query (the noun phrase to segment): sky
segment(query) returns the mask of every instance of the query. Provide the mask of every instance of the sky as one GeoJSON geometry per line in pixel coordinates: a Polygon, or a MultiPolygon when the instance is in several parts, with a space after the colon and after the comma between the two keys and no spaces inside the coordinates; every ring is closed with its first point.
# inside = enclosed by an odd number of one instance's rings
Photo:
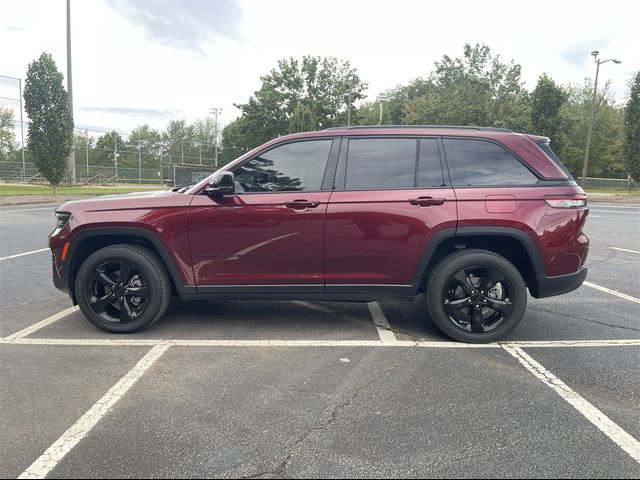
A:
{"type": "MultiPolygon", "coordinates": [[[[485,43],[503,60],[520,62],[526,87],[532,91],[540,74],[547,72],[557,83],[580,83],[596,74],[591,51],[600,50],[602,59],[619,58],[623,64],[608,63],[601,66],[600,81],[609,81],[619,103],[625,101],[630,78],[640,67],[640,32],[633,0],[590,1],[539,0],[535,2],[486,0],[445,2],[395,0],[386,2],[350,0],[313,2],[278,0],[71,0],[74,120],[77,128],[126,132],[143,123],[162,130],[171,119],[184,118],[190,122],[207,116],[211,107],[222,108],[220,123],[226,124],[241,114],[233,103],[244,103],[260,85],[260,77],[276,65],[277,59],[309,55],[332,56],[349,61],[369,87],[367,94],[373,100],[378,93],[421,76],[427,76],[441,55],[461,56],[464,43],[485,43]]],[[[66,78],[66,0],[0,0],[0,75],[25,78],[27,66],[44,51],[50,53],[66,78]]],[[[0,78],[0,97],[18,98],[17,82],[0,78]]],[[[17,102],[0,98],[0,106],[14,107],[19,119],[17,102]]]]}

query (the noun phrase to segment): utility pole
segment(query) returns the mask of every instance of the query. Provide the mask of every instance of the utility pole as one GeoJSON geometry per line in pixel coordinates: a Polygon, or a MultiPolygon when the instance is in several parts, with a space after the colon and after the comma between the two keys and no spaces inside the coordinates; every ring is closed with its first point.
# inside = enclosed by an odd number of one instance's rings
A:
{"type": "Polygon", "coordinates": [[[614,58],[602,61],[598,60],[599,51],[593,51],[591,53],[597,66],[592,100],[588,128],[587,136],[581,181],[581,185],[583,189],[586,188],[586,181],[589,158],[590,153],[591,139],[595,115],[597,90],[599,71],[600,65],[612,61],[616,64],[620,64],[622,62],[614,58]]]}
{"type": "Polygon", "coordinates": [[[86,141],[86,163],[87,177],[87,181],[89,178],[89,142],[88,129],[85,129],[86,141]]]}
{"type": "Polygon", "coordinates": [[[214,164],[217,169],[218,167],[218,138],[219,134],[218,127],[218,114],[222,114],[222,108],[214,107],[209,109],[210,113],[214,114],[215,118],[214,125],[214,164]]]}
{"type": "MultiPolygon", "coordinates": [[[[70,9],[70,0],[67,0],[67,74],[68,86],[69,108],[71,115],[73,125],[73,104],[72,81],[72,69],[71,46],[71,32],[70,9]]],[[[72,186],[76,184],[76,173],[75,150],[75,141],[72,141],[68,162],[69,182],[72,186]]],[[[74,134],[75,136],[75,129],[74,134]]]]}
{"type": "Polygon", "coordinates": [[[138,131],[138,151],[139,171],[139,184],[141,184],[142,175],[141,174],[141,140],[140,131],[138,131]]]}
{"type": "Polygon", "coordinates": [[[113,131],[114,139],[114,152],[115,172],[115,182],[117,185],[118,181],[118,161],[117,140],[117,132],[113,131]]]}
{"type": "Polygon", "coordinates": [[[383,104],[387,99],[386,95],[384,94],[380,94],[377,99],[379,103],[380,108],[379,119],[378,125],[382,125],[383,111],[383,104]]]}

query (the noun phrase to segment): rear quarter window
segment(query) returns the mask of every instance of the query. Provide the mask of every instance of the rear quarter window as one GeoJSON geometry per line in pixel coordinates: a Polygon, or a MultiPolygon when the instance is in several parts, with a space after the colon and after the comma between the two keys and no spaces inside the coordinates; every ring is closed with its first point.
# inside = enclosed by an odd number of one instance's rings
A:
{"type": "Polygon", "coordinates": [[[513,155],[505,148],[491,141],[474,139],[445,139],[444,143],[447,161],[453,186],[490,186],[533,185],[538,182],[538,178],[513,155]]]}

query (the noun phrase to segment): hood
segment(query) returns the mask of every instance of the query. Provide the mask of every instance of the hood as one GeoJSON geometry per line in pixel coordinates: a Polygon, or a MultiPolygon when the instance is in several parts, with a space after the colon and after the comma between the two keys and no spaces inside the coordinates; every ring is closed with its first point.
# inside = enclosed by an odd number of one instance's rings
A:
{"type": "Polygon", "coordinates": [[[171,190],[159,190],[155,191],[136,192],[125,194],[117,194],[100,196],[77,200],[69,201],[64,203],[55,210],[60,211],[67,211],[72,213],[76,211],[85,211],[128,210],[156,208],[179,206],[189,204],[192,197],[183,193],[175,192],[171,190]]]}

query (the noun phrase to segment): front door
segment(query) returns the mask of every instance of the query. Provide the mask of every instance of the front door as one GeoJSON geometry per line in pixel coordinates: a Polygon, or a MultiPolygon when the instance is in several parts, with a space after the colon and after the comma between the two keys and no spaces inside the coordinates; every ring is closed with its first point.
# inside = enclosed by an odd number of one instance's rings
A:
{"type": "Polygon", "coordinates": [[[256,286],[256,291],[268,292],[269,285],[275,292],[287,285],[287,292],[322,292],[324,283],[324,221],[331,190],[322,191],[323,178],[333,142],[332,138],[298,141],[272,147],[233,169],[236,183],[236,194],[219,198],[198,194],[191,203],[189,215],[190,242],[194,274],[199,290],[206,286],[256,286]]]}

